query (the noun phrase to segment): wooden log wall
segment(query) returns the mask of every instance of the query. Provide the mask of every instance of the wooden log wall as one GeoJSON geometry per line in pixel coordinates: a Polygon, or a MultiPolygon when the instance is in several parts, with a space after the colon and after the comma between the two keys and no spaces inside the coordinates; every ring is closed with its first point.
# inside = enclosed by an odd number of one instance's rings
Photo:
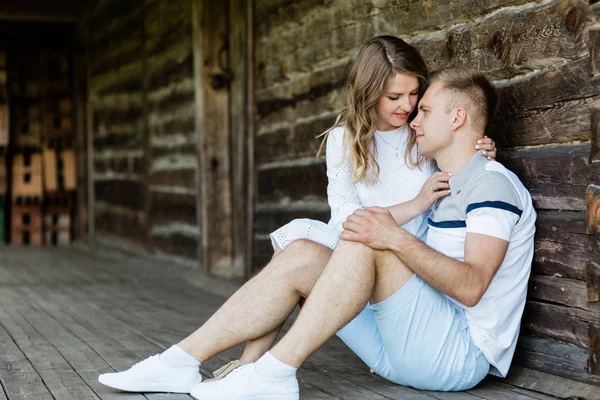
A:
{"type": "Polygon", "coordinates": [[[191,2],[184,0],[163,1],[151,0],[138,1],[100,0],[89,7],[78,27],[85,39],[88,61],[93,144],[93,170],[95,197],[95,228],[98,235],[128,240],[147,249],[187,258],[197,258],[198,243],[201,239],[197,211],[197,184],[198,164],[195,150],[194,87],[194,69],[192,47],[191,2]]]}
{"type": "Polygon", "coordinates": [[[328,220],[324,158],[314,156],[319,143],[314,137],[330,126],[343,105],[342,87],[350,64],[364,40],[381,33],[401,36],[420,50],[430,69],[465,66],[478,68],[489,74],[500,92],[500,111],[489,132],[501,147],[499,160],[516,173],[531,192],[538,214],[535,255],[529,296],[516,363],[576,379],[600,384],[600,305],[598,293],[600,253],[599,218],[600,150],[600,2],[584,0],[470,0],[451,2],[377,0],[350,2],[344,0],[287,2],[282,0],[267,0],[256,3],[256,94],[258,125],[255,141],[257,176],[254,247],[254,268],[260,268],[273,254],[268,233],[298,216],[328,220]]]}

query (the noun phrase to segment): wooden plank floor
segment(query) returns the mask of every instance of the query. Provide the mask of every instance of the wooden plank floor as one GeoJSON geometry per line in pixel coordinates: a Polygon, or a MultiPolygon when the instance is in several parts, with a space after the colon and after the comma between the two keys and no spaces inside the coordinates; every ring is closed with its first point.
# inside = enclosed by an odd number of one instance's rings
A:
{"type": "MultiPolygon", "coordinates": [[[[107,247],[79,244],[66,248],[1,247],[0,256],[0,400],[43,399],[90,399],[179,400],[192,398],[178,394],[133,394],[116,391],[98,384],[97,378],[100,373],[123,370],[148,356],[161,351],[188,334],[214,312],[228,294],[235,290],[235,285],[202,277],[193,270],[154,258],[131,255],[107,247]]],[[[302,399],[428,399],[536,399],[540,400],[572,397],[592,398],[597,388],[516,367],[516,376],[504,381],[488,379],[473,390],[463,393],[424,392],[398,386],[370,374],[367,368],[335,337],[311,357],[299,371],[302,399]]],[[[242,354],[239,347],[218,355],[201,366],[202,373],[209,377],[211,371],[242,354]]]]}

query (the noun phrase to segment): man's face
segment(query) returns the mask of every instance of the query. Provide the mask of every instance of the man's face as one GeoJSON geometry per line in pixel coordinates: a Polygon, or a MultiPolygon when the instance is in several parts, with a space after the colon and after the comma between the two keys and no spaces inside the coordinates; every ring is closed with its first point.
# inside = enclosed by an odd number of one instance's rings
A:
{"type": "Polygon", "coordinates": [[[433,159],[438,152],[448,147],[452,141],[452,118],[446,111],[446,102],[444,90],[441,83],[435,81],[426,91],[418,106],[418,114],[410,125],[416,132],[416,138],[419,153],[433,159]]]}

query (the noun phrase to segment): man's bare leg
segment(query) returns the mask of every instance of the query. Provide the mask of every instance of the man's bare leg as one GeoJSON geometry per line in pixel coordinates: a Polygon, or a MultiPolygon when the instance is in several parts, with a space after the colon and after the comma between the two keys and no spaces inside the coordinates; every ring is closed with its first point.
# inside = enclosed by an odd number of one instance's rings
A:
{"type": "Polygon", "coordinates": [[[296,240],[276,257],[256,276],[249,281],[224,303],[222,307],[199,329],[179,343],[178,346],[201,362],[224,350],[249,340],[256,339],[271,333],[281,325],[293,310],[300,298],[308,296],[332,253],[330,249],[308,240],[296,240]]]}
{"type": "Polygon", "coordinates": [[[374,250],[359,243],[340,241],[329,262],[320,276],[292,328],[270,352],[274,357],[290,366],[298,367],[316,350],[363,309],[370,298],[373,303],[380,302],[393,294],[403,286],[414,274],[392,252],[374,250]]]}
{"type": "MultiPolygon", "coordinates": [[[[248,341],[245,346],[243,353],[239,360],[241,364],[245,364],[255,362],[271,348],[275,342],[277,337],[284,325],[282,324],[271,332],[259,338],[248,341]]],[[[279,254],[283,251],[279,246],[275,245],[274,253],[272,257],[271,261],[279,254]]]]}

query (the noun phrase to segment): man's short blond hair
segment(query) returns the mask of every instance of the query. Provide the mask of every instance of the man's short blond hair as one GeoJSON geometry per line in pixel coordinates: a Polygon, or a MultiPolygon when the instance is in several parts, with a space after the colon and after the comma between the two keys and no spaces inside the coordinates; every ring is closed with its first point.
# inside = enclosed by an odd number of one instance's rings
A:
{"type": "Polygon", "coordinates": [[[430,83],[441,82],[443,89],[447,92],[445,97],[447,102],[446,107],[446,112],[450,112],[454,108],[460,106],[464,106],[470,114],[473,128],[484,134],[496,110],[498,102],[498,97],[495,89],[485,74],[477,70],[462,68],[453,68],[451,69],[446,69],[435,72],[430,79],[430,83]]]}

